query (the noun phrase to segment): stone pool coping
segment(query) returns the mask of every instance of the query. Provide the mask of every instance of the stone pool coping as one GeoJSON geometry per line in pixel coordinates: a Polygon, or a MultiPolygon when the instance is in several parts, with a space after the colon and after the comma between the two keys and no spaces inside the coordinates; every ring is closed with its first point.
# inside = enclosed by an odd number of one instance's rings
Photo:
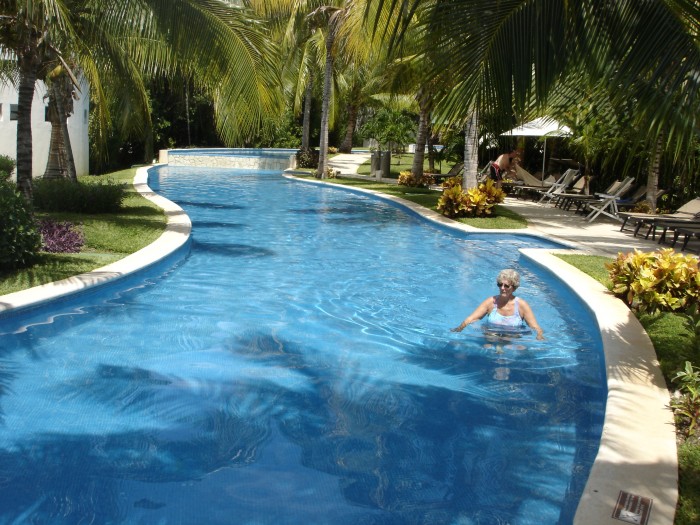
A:
{"type": "MultiPolygon", "coordinates": [[[[623,522],[634,523],[634,512],[643,506],[646,497],[653,501],[648,524],[673,525],[677,496],[677,455],[673,417],[668,407],[669,395],[659,368],[653,345],[638,321],[625,305],[599,283],[552,254],[571,250],[523,249],[521,254],[557,277],[584,301],[595,317],[601,333],[608,381],[608,398],[600,448],[580,501],[574,521],[574,525],[614,525],[623,522]],[[613,513],[623,510],[618,503],[621,491],[628,496],[628,519],[613,518],[613,513]]],[[[154,193],[147,184],[149,166],[137,170],[133,185],[138,192],[164,209],[168,220],[165,231],[154,243],[114,263],[87,273],[0,297],[0,312],[24,308],[55,299],[132,274],[165,258],[189,241],[192,226],[189,217],[178,205],[154,193]]],[[[409,201],[370,190],[353,188],[355,192],[368,193],[393,202],[429,220],[447,227],[472,233],[522,233],[544,238],[542,234],[518,230],[486,230],[473,228],[450,220],[439,214],[409,201]]],[[[323,181],[303,179],[307,183],[327,184],[323,181]]],[[[303,181],[286,173],[288,178],[303,181]]]]}
{"type": "Polygon", "coordinates": [[[134,188],[143,196],[162,208],[167,218],[165,230],[157,240],[133,254],[93,271],[20,291],[0,296],[0,313],[26,308],[64,297],[88,288],[108,283],[139,271],[164,259],[183,246],[189,239],[192,227],[190,218],[181,207],[169,200],[153,192],[147,183],[149,166],[137,169],[133,182],[134,188]]]}
{"type": "MultiPolygon", "coordinates": [[[[661,525],[673,525],[678,495],[678,466],[674,418],[669,407],[670,399],[654,348],[646,332],[628,307],[597,281],[553,254],[560,253],[581,253],[575,243],[569,243],[570,249],[520,249],[521,255],[558,278],[584,302],[595,318],[600,330],[605,360],[608,388],[606,411],[599,450],[577,509],[573,525],[614,525],[622,522],[661,525]]],[[[479,229],[453,221],[434,211],[404,199],[367,189],[342,187],[360,193],[367,193],[392,202],[437,224],[470,233],[502,233],[525,234],[546,239],[547,235],[526,229],[479,229]]],[[[293,172],[284,175],[307,183],[330,184],[321,180],[295,178],[293,172]]],[[[567,236],[563,228],[560,236],[567,236]]]]}

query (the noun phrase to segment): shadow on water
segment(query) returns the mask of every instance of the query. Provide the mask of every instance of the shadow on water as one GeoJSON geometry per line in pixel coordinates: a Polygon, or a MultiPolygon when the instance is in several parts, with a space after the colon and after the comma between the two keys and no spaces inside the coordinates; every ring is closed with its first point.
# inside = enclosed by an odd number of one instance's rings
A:
{"type": "MultiPolygon", "coordinates": [[[[473,397],[450,389],[402,384],[384,384],[362,374],[341,378],[334,369],[343,366],[319,357],[324,353],[266,333],[252,331],[226,340],[221,349],[261,373],[222,380],[185,378],[142,368],[101,364],[78,379],[82,388],[67,383],[56,395],[76,397],[94,406],[93,414],[116,414],[142,426],[138,430],[100,434],[37,434],[12,448],[0,450],[0,521],[10,523],[135,523],[134,515],[146,513],[153,523],[175,523],[182,493],[158,488],[163,484],[195,482],[206,485],[207,477],[233,467],[244,488],[250,467],[257,464],[277,432],[300,449],[300,459],[284,459],[333,476],[344,499],[359,515],[334,517],[333,525],[452,523],[456,516],[469,516],[481,523],[516,523],[524,499],[547,500],[547,479],[537,479],[509,468],[520,448],[509,452],[509,443],[536,441],[538,436],[522,435],[520,415],[483,408],[473,397]]],[[[228,517],[246,511],[259,523],[274,523],[253,503],[258,495],[251,491],[220,503],[228,517]]],[[[549,461],[549,451],[529,445],[529,463],[548,472],[561,466],[549,461]]],[[[298,488],[289,487],[266,472],[266,483],[293,498],[298,488]]],[[[290,522],[304,523],[310,510],[298,503],[291,512],[290,522]]],[[[410,355],[408,359],[428,368],[439,368],[444,361],[410,355]]],[[[444,373],[459,374],[480,364],[463,359],[444,373]]],[[[205,523],[231,523],[223,519],[210,518],[205,523]]],[[[544,413],[540,413],[543,427],[547,427],[544,413]]],[[[561,501],[551,501],[546,505],[559,506],[561,501]]]]}
{"type": "Polygon", "coordinates": [[[241,223],[237,223],[222,221],[215,221],[193,220],[193,229],[210,228],[219,228],[238,229],[246,227],[246,225],[241,223]]]}
{"type": "Polygon", "coordinates": [[[268,257],[276,255],[274,251],[264,248],[242,244],[228,243],[212,243],[195,240],[193,240],[192,245],[193,251],[198,251],[230,257],[268,257]]]}
{"type": "Polygon", "coordinates": [[[180,206],[184,208],[191,207],[202,208],[216,210],[242,210],[247,208],[241,205],[235,204],[231,204],[215,203],[204,201],[205,202],[187,201],[182,201],[178,200],[177,203],[180,206]]]}

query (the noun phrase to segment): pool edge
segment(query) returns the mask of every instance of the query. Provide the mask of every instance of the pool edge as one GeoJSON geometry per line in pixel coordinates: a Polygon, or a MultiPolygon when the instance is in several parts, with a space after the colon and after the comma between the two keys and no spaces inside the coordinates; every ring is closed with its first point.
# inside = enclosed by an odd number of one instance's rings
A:
{"type": "Polygon", "coordinates": [[[144,269],[168,257],[182,247],[190,238],[192,226],[190,218],[180,206],[152,191],[147,182],[149,170],[159,165],[138,168],[132,183],[136,191],[162,209],[167,219],[165,229],[158,239],[138,251],[110,264],[88,272],[57,281],[0,296],[0,315],[25,308],[31,307],[80,292],[93,287],[109,283],[144,269]]]}
{"type": "MultiPolygon", "coordinates": [[[[554,255],[558,252],[573,253],[578,247],[570,242],[570,249],[521,249],[521,254],[547,271],[569,288],[583,301],[595,317],[600,331],[605,361],[608,391],[603,429],[598,452],[576,510],[574,525],[600,525],[621,523],[612,513],[620,510],[618,499],[622,493],[652,500],[648,523],[656,525],[673,525],[678,496],[678,462],[674,419],[669,407],[670,397],[660,370],[655,350],[647,334],[635,316],[623,302],[612,295],[602,284],[554,255]]],[[[550,240],[545,234],[514,229],[493,230],[479,229],[458,223],[424,207],[398,197],[367,189],[332,185],[339,188],[372,195],[394,202],[431,222],[469,233],[495,233],[528,235],[550,240]]],[[[285,174],[287,178],[303,182],[333,185],[323,180],[302,179],[285,174]]]]}

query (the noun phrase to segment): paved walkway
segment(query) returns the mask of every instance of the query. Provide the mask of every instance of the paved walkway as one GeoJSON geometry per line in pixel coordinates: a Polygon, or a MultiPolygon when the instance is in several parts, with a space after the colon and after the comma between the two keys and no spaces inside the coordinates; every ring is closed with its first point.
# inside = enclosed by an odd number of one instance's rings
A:
{"type": "MultiPolygon", "coordinates": [[[[529,230],[573,246],[589,254],[616,257],[619,252],[627,253],[637,249],[643,251],[653,251],[666,246],[640,236],[634,237],[630,231],[620,232],[621,222],[601,216],[591,223],[587,222],[583,216],[548,205],[508,197],[503,205],[527,219],[529,230]]],[[[369,179],[369,177],[357,176],[357,168],[371,157],[368,153],[337,155],[329,160],[329,165],[344,176],[356,176],[369,179]]],[[[696,250],[700,241],[694,241],[689,247],[696,250]]],[[[384,181],[395,182],[395,179],[383,179],[384,181]]]]}

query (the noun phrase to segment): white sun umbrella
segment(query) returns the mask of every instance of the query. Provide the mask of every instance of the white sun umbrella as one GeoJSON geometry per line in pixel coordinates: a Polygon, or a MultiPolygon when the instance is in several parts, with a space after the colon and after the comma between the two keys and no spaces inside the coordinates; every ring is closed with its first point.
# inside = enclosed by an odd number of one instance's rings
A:
{"type": "Polygon", "coordinates": [[[542,172],[542,181],[545,177],[546,147],[548,137],[559,137],[571,135],[571,130],[566,126],[562,125],[554,119],[545,116],[524,124],[509,131],[502,133],[501,136],[523,136],[544,137],[543,165],[542,172]]]}

